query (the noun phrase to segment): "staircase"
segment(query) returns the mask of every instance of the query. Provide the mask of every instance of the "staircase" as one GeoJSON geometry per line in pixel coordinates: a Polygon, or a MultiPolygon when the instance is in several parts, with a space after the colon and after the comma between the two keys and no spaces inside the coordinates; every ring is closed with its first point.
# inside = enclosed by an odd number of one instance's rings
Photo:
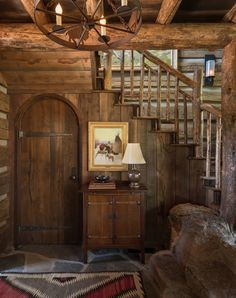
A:
{"type": "Polygon", "coordinates": [[[174,146],[187,146],[192,149],[192,158],[206,160],[205,176],[201,177],[207,192],[207,204],[214,208],[220,204],[221,182],[221,150],[222,146],[221,137],[221,111],[213,106],[201,103],[202,74],[201,70],[196,70],[193,79],[191,79],[158,58],[149,51],[138,52],[127,50],[122,50],[119,58],[120,64],[118,71],[118,76],[113,75],[113,84],[112,89],[121,92],[116,105],[127,106],[133,105],[133,117],[136,119],[149,120],[151,123],[151,132],[164,132],[172,134],[172,142],[174,146]],[[135,65],[135,58],[138,54],[140,61],[140,66],[135,65]],[[127,66],[127,57],[129,57],[129,66],[127,66]]]}

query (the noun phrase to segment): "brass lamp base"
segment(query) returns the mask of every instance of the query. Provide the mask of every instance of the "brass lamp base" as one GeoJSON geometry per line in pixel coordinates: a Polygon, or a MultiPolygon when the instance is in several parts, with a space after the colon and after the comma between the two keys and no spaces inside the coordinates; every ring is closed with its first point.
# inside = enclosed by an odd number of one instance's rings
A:
{"type": "Polygon", "coordinates": [[[130,182],[129,186],[131,187],[129,188],[139,188],[140,186],[139,182],[141,177],[141,175],[140,171],[133,166],[131,170],[128,171],[128,178],[130,182]]]}

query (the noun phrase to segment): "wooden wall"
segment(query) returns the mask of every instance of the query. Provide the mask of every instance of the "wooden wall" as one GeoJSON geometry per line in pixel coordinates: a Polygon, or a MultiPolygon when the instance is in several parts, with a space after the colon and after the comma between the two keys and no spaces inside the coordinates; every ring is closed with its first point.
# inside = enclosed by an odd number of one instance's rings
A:
{"type": "Polygon", "coordinates": [[[91,59],[91,54],[92,53],[66,49],[67,50],[62,49],[57,51],[49,50],[40,50],[28,51],[27,49],[18,51],[16,50],[6,50],[2,49],[0,52],[0,71],[4,77],[8,86],[8,93],[19,93],[54,92],[65,92],[65,90],[76,92],[75,90],[92,90],[91,59]]]}
{"type": "Polygon", "coordinates": [[[9,135],[8,130],[8,124],[9,102],[9,98],[6,94],[6,86],[4,80],[0,75],[0,250],[4,250],[7,247],[8,241],[7,237],[9,233],[9,212],[10,214],[9,205],[9,165],[8,144],[8,139],[9,135]]]}
{"type": "MultiPolygon", "coordinates": [[[[182,202],[204,203],[205,195],[201,183],[200,177],[203,173],[204,160],[196,160],[189,158],[192,149],[187,147],[177,147],[171,146],[171,135],[167,133],[150,133],[151,125],[149,121],[132,119],[132,107],[113,106],[118,93],[106,92],[101,93],[83,90],[91,90],[92,81],[91,76],[91,63],[88,53],[75,53],[71,51],[65,54],[59,51],[55,56],[50,52],[31,51],[28,58],[29,51],[24,51],[1,52],[0,59],[0,84],[0,93],[6,102],[8,98],[5,94],[7,83],[10,96],[10,111],[9,118],[10,122],[8,155],[12,157],[10,163],[10,225],[11,233],[7,233],[12,244],[13,240],[14,215],[14,170],[14,123],[20,108],[26,101],[43,92],[50,93],[56,93],[66,98],[74,104],[80,116],[80,136],[82,145],[80,155],[80,182],[85,183],[98,173],[88,171],[87,167],[88,137],[88,121],[129,121],[129,142],[141,142],[142,150],[147,163],[140,166],[142,174],[142,182],[146,184],[148,188],[146,204],[147,221],[146,226],[147,237],[146,246],[151,247],[155,246],[164,248],[168,241],[168,233],[167,214],[172,205],[182,202]],[[85,78],[85,81],[81,80],[81,76],[85,78]],[[43,74],[43,80],[39,79],[43,74]]],[[[221,82],[221,51],[209,52],[205,50],[194,51],[190,50],[180,50],[178,61],[179,69],[192,78],[196,66],[204,67],[204,55],[210,53],[216,54],[217,60],[217,71],[214,86],[203,89],[203,97],[205,101],[219,104],[221,96],[220,86],[221,82]]],[[[4,194],[0,196],[0,237],[1,243],[5,243],[2,238],[7,226],[8,209],[8,197],[4,194]],[[3,230],[1,227],[3,222],[3,230]]],[[[7,193],[7,173],[1,174],[0,190],[5,189],[7,193]]],[[[127,173],[112,172],[108,174],[115,179],[127,179],[127,173]]],[[[6,138],[7,119],[0,120],[2,124],[1,133],[6,138]]],[[[7,162],[7,153],[0,155],[0,168],[5,166],[7,162]],[[6,156],[4,162],[2,156],[6,156]]],[[[8,141],[5,139],[1,141],[1,150],[6,150],[4,146],[8,141]]],[[[7,118],[5,109],[0,115],[7,118]]]]}
{"type": "Polygon", "coordinates": [[[178,69],[188,77],[193,78],[194,71],[198,68],[202,69],[204,75],[204,61],[205,55],[214,54],[216,58],[216,71],[214,81],[214,86],[210,87],[203,86],[202,93],[202,100],[206,103],[215,104],[213,105],[219,106],[221,99],[221,74],[222,54],[222,50],[209,51],[206,49],[200,50],[178,50],[178,69]]]}
{"type": "MultiPolygon", "coordinates": [[[[170,207],[179,202],[185,202],[189,201],[201,202],[204,198],[201,191],[199,175],[202,170],[202,162],[194,164],[189,158],[191,149],[187,148],[181,148],[170,146],[171,135],[167,133],[150,133],[151,125],[150,121],[132,119],[132,107],[113,106],[118,94],[110,92],[92,93],[61,93],[59,94],[69,100],[77,109],[80,119],[80,143],[82,144],[80,154],[80,180],[81,184],[86,183],[98,173],[88,171],[88,121],[122,121],[129,122],[129,142],[140,142],[146,164],[140,166],[142,177],[142,182],[147,185],[148,189],[146,201],[146,213],[147,217],[146,230],[146,247],[158,247],[162,248],[168,245],[167,222],[167,214],[170,207]],[[189,200],[189,194],[193,194],[191,198],[189,200]]],[[[14,122],[17,114],[21,106],[28,100],[32,98],[35,94],[25,94],[15,95],[11,94],[11,101],[10,134],[11,144],[10,152],[14,157],[14,122]]],[[[115,179],[127,179],[127,172],[105,172],[115,179]]],[[[11,168],[14,174],[14,160],[12,160],[11,168]]],[[[14,181],[12,178],[11,185],[11,189],[14,189],[14,181]]],[[[12,197],[12,205],[15,199],[12,197]]]]}

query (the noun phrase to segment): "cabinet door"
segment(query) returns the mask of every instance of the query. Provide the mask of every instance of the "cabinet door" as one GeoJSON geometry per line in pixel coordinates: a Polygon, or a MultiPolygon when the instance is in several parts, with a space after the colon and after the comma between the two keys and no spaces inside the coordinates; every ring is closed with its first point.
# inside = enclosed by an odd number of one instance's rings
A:
{"type": "Polygon", "coordinates": [[[95,194],[97,195],[88,195],[87,208],[87,231],[88,243],[90,247],[95,246],[93,247],[99,246],[108,245],[112,244],[113,234],[113,205],[112,196],[108,195],[101,195],[95,194]]]}
{"type": "Polygon", "coordinates": [[[142,195],[133,193],[133,194],[126,193],[128,194],[124,194],[116,196],[115,201],[115,241],[119,244],[130,246],[130,247],[139,245],[142,235],[142,201],[143,203],[142,195]]]}

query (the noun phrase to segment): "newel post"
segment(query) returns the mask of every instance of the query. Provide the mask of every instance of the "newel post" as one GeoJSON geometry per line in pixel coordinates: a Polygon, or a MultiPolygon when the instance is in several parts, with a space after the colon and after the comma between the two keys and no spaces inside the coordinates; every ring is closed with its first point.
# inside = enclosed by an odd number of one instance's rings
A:
{"type": "Polygon", "coordinates": [[[201,155],[201,149],[200,145],[201,135],[201,108],[200,110],[201,101],[200,103],[201,98],[202,78],[202,71],[201,69],[197,69],[194,74],[194,78],[195,86],[193,89],[193,100],[192,104],[193,120],[193,143],[197,145],[195,151],[195,157],[200,157],[201,155]]]}
{"type": "Polygon", "coordinates": [[[236,227],[236,40],[235,40],[225,47],[223,51],[222,68],[222,124],[223,146],[223,155],[222,190],[221,214],[230,225],[235,229],[236,227]]]}
{"type": "Polygon", "coordinates": [[[112,88],[112,50],[108,50],[110,51],[104,52],[104,69],[105,73],[104,82],[104,89],[107,90],[111,90],[112,88]]]}

